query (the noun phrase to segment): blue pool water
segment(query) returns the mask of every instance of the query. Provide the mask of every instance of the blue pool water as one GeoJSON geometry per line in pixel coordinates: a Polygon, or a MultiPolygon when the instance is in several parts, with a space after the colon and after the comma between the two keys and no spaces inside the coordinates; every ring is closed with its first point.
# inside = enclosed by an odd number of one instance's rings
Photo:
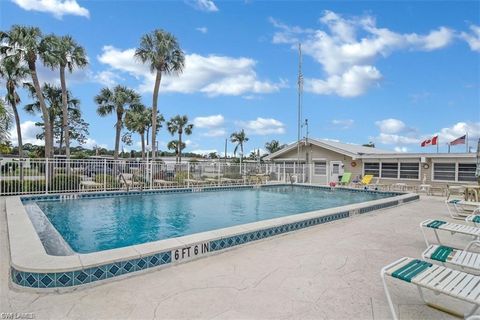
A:
{"type": "Polygon", "coordinates": [[[384,198],[392,195],[387,194],[352,192],[338,189],[334,191],[317,188],[306,188],[299,186],[268,186],[263,188],[189,193],[148,194],[62,201],[38,201],[38,205],[72,249],[79,253],[87,253],[121,247],[175,237],[273,218],[384,198]]]}

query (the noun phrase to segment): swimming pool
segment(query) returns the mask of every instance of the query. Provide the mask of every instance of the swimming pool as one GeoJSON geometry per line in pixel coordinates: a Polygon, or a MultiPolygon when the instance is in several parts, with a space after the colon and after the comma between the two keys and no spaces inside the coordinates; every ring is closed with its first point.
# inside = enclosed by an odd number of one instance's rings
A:
{"type": "Polygon", "coordinates": [[[419,195],[336,188],[304,184],[296,185],[211,187],[138,191],[92,192],[77,194],[54,194],[11,197],[6,199],[7,225],[10,253],[10,272],[13,285],[41,292],[46,290],[63,291],[73,287],[101,283],[112,278],[128,276],[204,257],[253,242],[302,229],[336,221],[376,210],[399,205],[419,199],[419,195]]]}
{"type": "Polygon", "coordinates": [[[87,253],[111,249],[214,230],[248,223],[318,210],[391,197],[389,193],[357,192],[338,189],[333,191],[327,188],[307,188],[299,186],[283,185],[249,189],[163,194],[143,194],[106,198],[82,199],[63,201],[40,201],[36,203],[65,240],[76,253],[87,253]]]}

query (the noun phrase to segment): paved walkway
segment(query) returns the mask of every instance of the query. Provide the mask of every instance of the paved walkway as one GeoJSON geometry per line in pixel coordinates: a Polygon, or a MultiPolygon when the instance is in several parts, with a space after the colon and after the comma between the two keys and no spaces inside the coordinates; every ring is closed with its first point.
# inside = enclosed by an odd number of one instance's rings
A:
{"type": "MultiPolygon", "coordinates": [[[[36,319],[216,319],[389,319],[390,315],[385,298],[380,277],[381,267],[402,256],[419,257],[425,246],[419,227],[420,222],[428,217],[446,218],[446,211],[442,199],[428,197],[409,204],[310,228],[248,245],[203,259],[89,288],[63,294],[41,294],[21,292],[8,287],[8,258],[5,234],[4,202],[0,202],[2,210],[0,225],[1,246],[0,257],[1,265],[0,312],[33,312],[36,319]]],[[[423,305],[414,287],[396,283],[392,284],[394,300],[400,311],[400,319],[450,319],[446,315],[423,305]]],[[[435,297],[443,302],[452,301],[441,297],[435,297]]]]}

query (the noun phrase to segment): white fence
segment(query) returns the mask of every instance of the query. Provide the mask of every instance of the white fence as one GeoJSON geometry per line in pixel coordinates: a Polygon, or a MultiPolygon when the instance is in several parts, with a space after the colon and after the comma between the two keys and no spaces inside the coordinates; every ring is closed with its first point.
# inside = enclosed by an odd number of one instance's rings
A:
{"type": "Polygon", "coordinates": [[[235,185],[262,184],[280,182],[308,182],[307,168],[303,165],[291,165],[250,163],[236,164],[220,162],[195,162],[177,164],[150,161],[93,159],[84,160],[46,159],[21,159],[5,158],[0,160],[0,195],[67,193],[94,191],[134,190],[235,185]]]}

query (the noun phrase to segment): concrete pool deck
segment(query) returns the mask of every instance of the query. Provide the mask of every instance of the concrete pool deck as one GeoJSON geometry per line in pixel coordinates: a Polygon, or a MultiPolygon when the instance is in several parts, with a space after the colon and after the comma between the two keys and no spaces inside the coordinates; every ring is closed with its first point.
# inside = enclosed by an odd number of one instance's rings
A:
{"type": "MultiPolygon", "coordinates": [[[[419,226],[420,222],[428,218],[440,218],[450,221],[442,198],[422,196],[421,200],[395,207],[315,226],[270,238],[229,250],[220,254],[124,279],[63,294],[23,292],[9,287],[9,259],[6,232],[4,199],[0,199],[0,312],[31,313],[38,319],[190,319],[194,318],[209,319],[389,319],[390,315],[380,277],[380,269],[385,265],[403,256],[419,257],[425,246],[419,226]]],[[[402,319],[451,319],[447,315],[423,305],[414,286],[396,282],[389,284],[402,319]]],[[[450,299],[440,296],[433,299],[455,306],[450,299]]],[[[457,238],[463,246],[466,240],[457,238]]]]}

